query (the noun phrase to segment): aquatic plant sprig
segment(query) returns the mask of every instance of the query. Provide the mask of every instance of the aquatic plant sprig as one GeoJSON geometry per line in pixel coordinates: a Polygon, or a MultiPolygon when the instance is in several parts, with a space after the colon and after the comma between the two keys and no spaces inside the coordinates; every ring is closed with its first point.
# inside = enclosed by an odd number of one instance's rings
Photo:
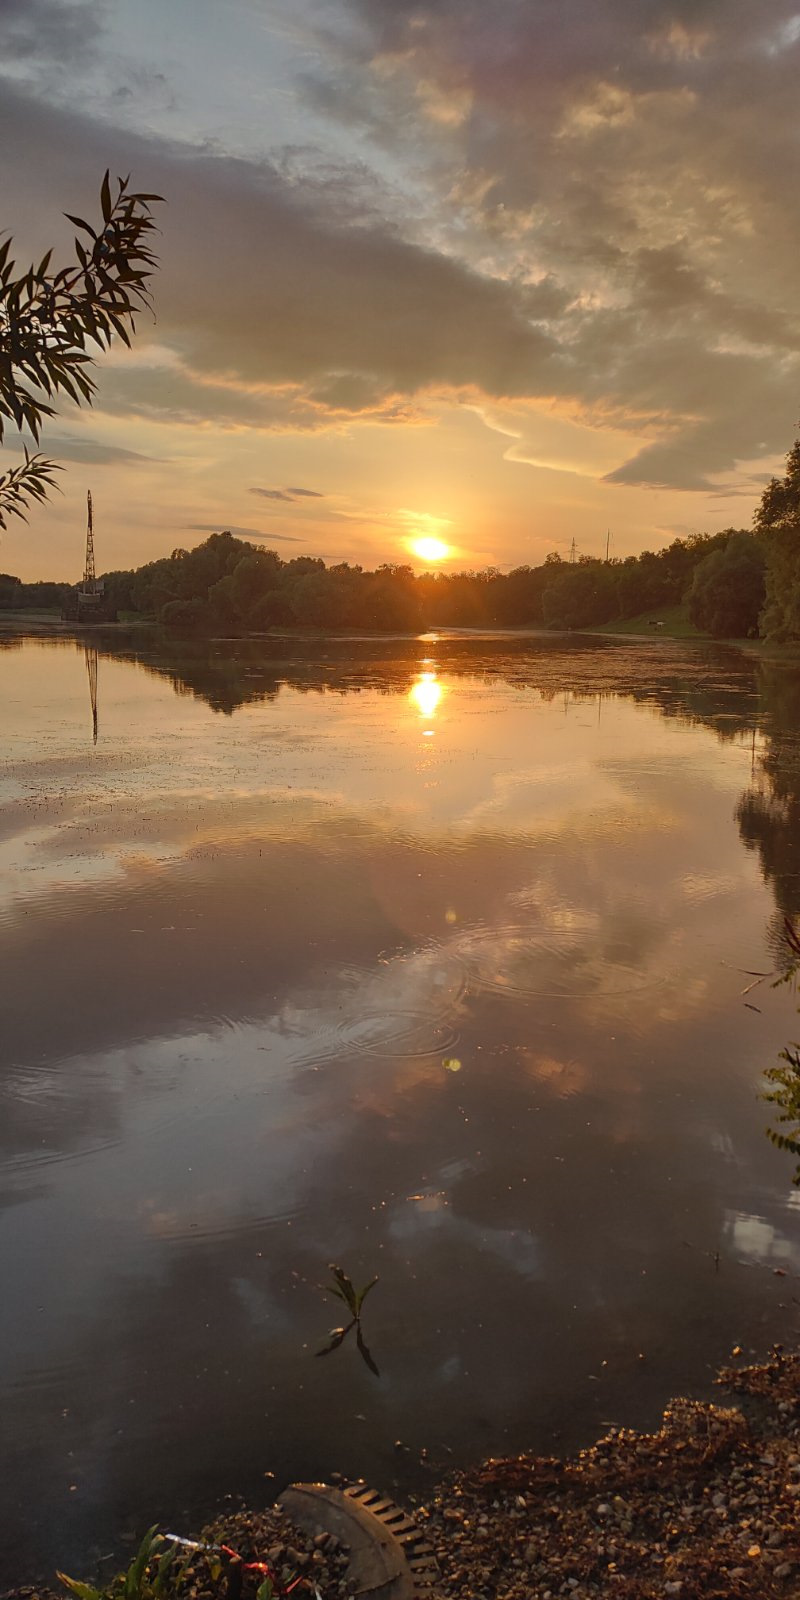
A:
{"type": "MultiPolygon", "coordinates": [[[[766,1069],[764,1076],[771,1088],[762,1091],[761,1098],[779,1109],[775,1114],[778,1123],[791,1130],[783,1133],[780,1128],[768,1127],[765,1132],[771,1143],[782,1150],[800,1158],[800,1042],[790,1042],[778,1057],[782,1065],[774,1065],[766,1069]]],[[[795,983],[800,969],[800,937],[791,919],[784,917],[784,939],[790,958],[785,969],[773,982],[773,987],[795,983]]],[[[800,1187],[800,1159],[792,1180],[794,1187],[800,1187]]]]}
{"type": "Polygon", "coordinates": [[[322,1292],[333,1296],[343,1302],[351,1314],[351,1319],[346,1325],[330,1329],[326,1344],[315,1352],[316,1356],[324,1356],[339,1348],[349,1333],[355,1328],[357,1347],[365,1363],[376,1377],[380,1377],[380,1371],[364,1340],[361,1324],[361,1314],[365,1299],[378,1280],[377,1275],[361,1289],[356,1290],[351,1280],[341,1267],[329,1262],[329,1268],[335,1283],[323,1286],[322,1292]]]}

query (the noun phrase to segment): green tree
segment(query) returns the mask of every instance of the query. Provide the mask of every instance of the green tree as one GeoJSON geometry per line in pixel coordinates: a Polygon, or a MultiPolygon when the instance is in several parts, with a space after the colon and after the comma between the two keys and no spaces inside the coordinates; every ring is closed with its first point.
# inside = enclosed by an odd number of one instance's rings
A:
{"type": "Polygon", "coordinates": [[[766,486],[754,519],[755,526],[760,531],[764,532],[791,524],[800,524],[800,439],[797,439],[786,457],[786,474],[782,479],[772,478],[766,486]]]}
{"type": "Polygon", "coordinates": [[[797,439],[788,454],[784,479],[771,479],[764,492],[754,520],[756,529],[766,536],[766,567],[765,598],[760,623],[762,633],[769,639],[779,641],[800,639],[800,439],[797,439]]]}
{"type": "MultiPolygon", "coordinates": [[[[62,393],[78,405],[92,403],[96,386],[92,371],[96,358],[94,350],[108,348],[115,333],[129,346],[136,313],[150,305],[149,281],[157,262],[150,245],[155,227],[150,206],[163,197],[152,194],[128,192],[129,179],[118,179],[115,197],[106,171],[100,190],[101,223],[96,229],[78,216],[65,215],[86,239],[74,238],[76,265],[51,269],[52,250],[18,277],[11,253],[12,237],[0,241],[0,443],[9,422],[22,434],[26,428],[38,445],[43,422],[56,413],[51,401],[62,393]]],[[[45,500],[59,467],[39,453],[31,455],[24,444],[24,461],[0,476],[0,528],[6,528],[9,514],[23,518],[31,502],[45,500]]]]}
{"type": "Polygon", "coordinates": [[[578,629],[613,618],[617,612],[616,569],[608,564],[592,560],[584,560],[574,564],[563,565],[557,575],[544,591],[542,601],[544,620],[550,626],[578,629]]]}
{"type": "Polygon", "coordinates": [[[695,626],[717,638],[746,638],[757,635],[759,618],[764,601],[766,556],[762,541],[748,532],[734,532],[723,548],[714,549],[696,567],[688,599],[689,617],[695,626]]]}

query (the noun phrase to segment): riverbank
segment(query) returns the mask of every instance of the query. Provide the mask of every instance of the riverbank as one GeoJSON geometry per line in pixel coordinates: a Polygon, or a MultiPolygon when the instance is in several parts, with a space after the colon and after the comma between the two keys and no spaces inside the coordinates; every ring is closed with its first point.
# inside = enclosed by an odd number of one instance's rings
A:
{"type": "MultiPolygon", "coordinates": [[[[268,641],[315,642],[401,638],[441,639],[478,638],[518,639],[522,638],[553,639],[563,636],[566,630],[550,629],[540,626],[467,628],[431,626],[425,634],[383,634],[351,629],[336,632],[303,628],[277,628],[258,633],[244,632],[228,635],[187,634],[167,630],[152,618],[128,618],[117,623],[81,624],[63,621],[55,612],[0,612],[0,639],[11,637],[68,637],[89,640],[103,634],[106,640],[113,640],[115,634],[158,638],[176,644],[268,641]]],[[[684,606],[657,609],[635,618],[569,630],[569,636],[600,637],[636,643],[670,640],[686,644],[713,644],[730,646],[763,659],[800,661],[800,642],[781,644],[764,640],[717,639],[696,629],[689,621],[684,606]]]]}
{"type": "MultiPolygon", "coordinates": [[[[430,1496],[410,1497],[409,1509],[421,1536],[435,1551],[440,1575],[430,1600],[583,1600],[612,1595],[620,1600],[785,1600],[797,1594],[800,1580],[800,1353],[784,1355],[778,1347],[766,1363],[744,1366],[739,1351],[717,1381],[731,1396],[719,1404],[676,1398],[666,1410],[661,1428],[650,1435],[614,1428],[595,1445],[566,1460],[528,1455],[496,1460],[448,1476],[430,1496]]],[[[264,1579],[257,1563],[269,1562],[280,1594],[291,1584],[298,1599],[345,1600],[353,1595],[344,1548],[328,1534],[305,1534],[291,1525],[278,1506],[259,1512],[237,1510],[199,1533],[199,1544],[230,1547],[243,1557],[241,1594],[248,1600],[264,1579]]],[[[216,1550],[185,1552],[181,1581],[164,1592],[193,1600],[220,1600],[229,1593],[230,1562],[216,1550]]],[[[54,1590],[29,1587],[8,1591],[3,1600],[54,1600],[54,1590]]]]}

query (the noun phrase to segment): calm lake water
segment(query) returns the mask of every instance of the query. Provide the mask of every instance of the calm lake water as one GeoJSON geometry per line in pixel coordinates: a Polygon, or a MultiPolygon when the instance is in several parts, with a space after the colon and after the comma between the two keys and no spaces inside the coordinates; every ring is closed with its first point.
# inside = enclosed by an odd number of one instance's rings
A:
{"type": "Polygon", "coordinates": [[[672,1392],[709,1393],[713,1370],[736,1342],[759,1351],[799,1326],[800,1204],[791,1160],[768,1145],[759,1079],[798,1026],[790,990],[745,986],[780,959],[782,915],[800,910],[800,673],[719,648],[584,639],[425,637],[419,640],[141,647],[117,638],[95,652],[66,639],[0,640],[0,1265],[0,1575],[10,1583],[62,1566],[80,1574],[158,1517],[185,1533],[228,1492],[261,1501],[288,1480],[343,1470],[385,1487],[418,1488],[447,1466],[526,1447],[560,1451],[590,1440],[608,1422],[651,1425],[672,1392]],[[364,1326],[382,1377],[375,1379],[349,1344],[322,1361],[312,1355],[338,1316],[318,1290],[333,1259],[363,1283],[378,1271],[364,1326]]]}

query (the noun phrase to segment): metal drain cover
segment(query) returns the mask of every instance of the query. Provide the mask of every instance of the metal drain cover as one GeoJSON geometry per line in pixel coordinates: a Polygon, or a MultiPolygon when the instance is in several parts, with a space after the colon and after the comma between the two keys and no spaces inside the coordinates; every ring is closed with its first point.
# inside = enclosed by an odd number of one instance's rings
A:
{"type": "Polygon", "coordinates": [[[360,1482],[343,1490],[323,1484],[293,1484],[279,1496],[278,1502],[293,1521],[307,1532],[330,1532],[350,1550],[348,1574],[353,1594],[361,1600],[423,1600],[434,1600],[432,1591],[438,1572],[433,1548],[420,1534],[412,1519],[389,1499],[360,1482]]]}

